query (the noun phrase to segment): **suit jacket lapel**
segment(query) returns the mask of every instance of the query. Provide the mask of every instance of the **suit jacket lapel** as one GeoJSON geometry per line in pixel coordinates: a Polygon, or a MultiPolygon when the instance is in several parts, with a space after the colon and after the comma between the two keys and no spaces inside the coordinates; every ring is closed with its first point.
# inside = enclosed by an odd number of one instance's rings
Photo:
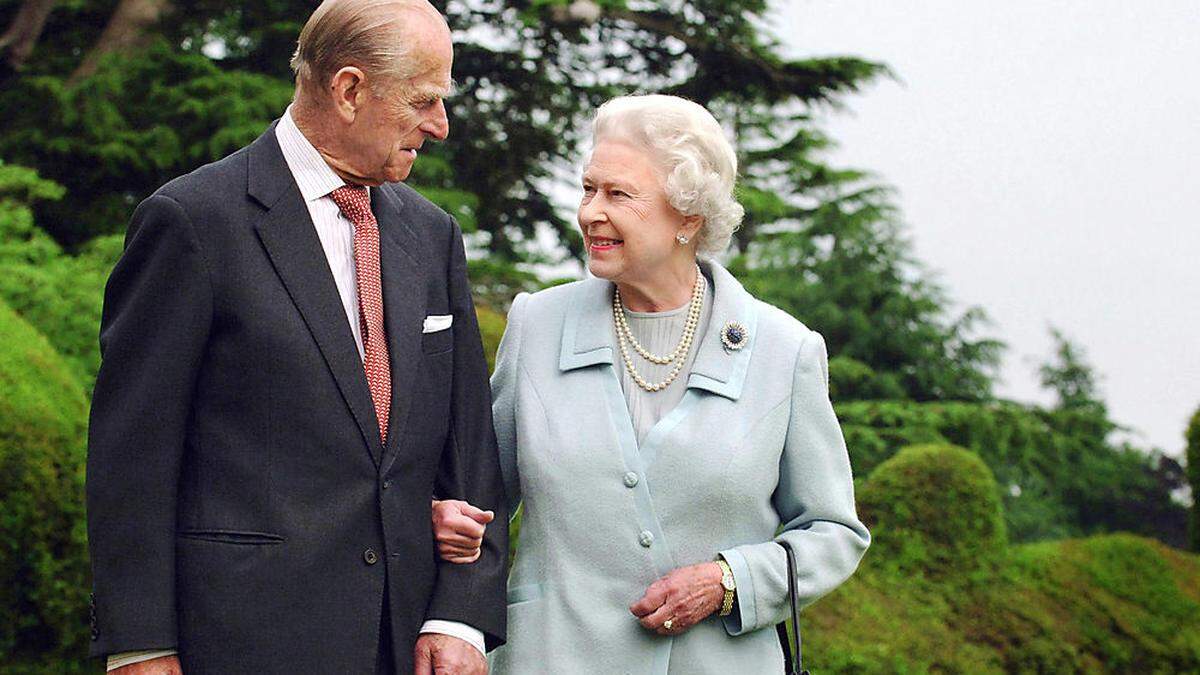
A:
{"type": "Polygon", "coordinates": [[[381,270],[385,320],[392,376],[392,393],[387,444],[388,463],[393,462],[402,437],[414,389],[413,385],[422,353],[421,342],[427,299],[422,267],[418,261],[429,257],[423,253],[425,244],[402,218],[402,200],[392,189],[374,187],[371,191],[372,208],[380,229],[381,270]]]}
{"type": "Polygon", "coordinates": [[[373,461],[379,466],[382,452],[378,425],[362,363],[324,252],[307,208],[279,148],[273,125],[249,150],[249,194],[267,209],[256,225],[256,231],[276,270],[316,342],[357,425],[373,461]]]}

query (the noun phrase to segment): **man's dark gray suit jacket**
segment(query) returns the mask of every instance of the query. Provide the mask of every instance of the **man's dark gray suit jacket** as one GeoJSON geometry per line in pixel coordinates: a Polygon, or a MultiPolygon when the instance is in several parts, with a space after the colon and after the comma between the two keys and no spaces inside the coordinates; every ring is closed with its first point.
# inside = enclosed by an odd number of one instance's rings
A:
{"type": "Polygon", "coordinates": [[[93,398],[87,470],[88,529],[94,578],[93,655],[157,648],[177,648],[185,673],[371,673],[380,650],[382,612],[389,612],[397,673],[412,672],[412,647],[426,618],[459,621],[483,630],[490,648],[504,641],[507,520],[491,417],[487,369],[468,285],[461,232],[452,218],[402,183],[371,189],[372,208],[380,228],[382,281],[392,378],[389,438],[382,444],[364,369],[317,233],[272,129],[246,148],[167,184],[138,206],[128,232],[125,251],[106,287],[100,338],[103,358],[93,398]],[[497,513],[476,564],[454,566],[437,559],[431,529],[431,496],[463,499],[497,513]],[[451,329],[423,334],[426,315],[454,315],[451,329]]]}

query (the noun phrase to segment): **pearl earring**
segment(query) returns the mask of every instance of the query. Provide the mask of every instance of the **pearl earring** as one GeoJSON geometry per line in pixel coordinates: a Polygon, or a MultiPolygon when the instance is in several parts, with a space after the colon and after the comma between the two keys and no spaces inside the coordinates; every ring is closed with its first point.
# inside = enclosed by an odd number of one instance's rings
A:
{"type": "Polygon", "coordinates": [[[688,237],[682,233],[677,233],[676,238],[677,242],[681,245],[686,245],[689,241],[688,237]]]}

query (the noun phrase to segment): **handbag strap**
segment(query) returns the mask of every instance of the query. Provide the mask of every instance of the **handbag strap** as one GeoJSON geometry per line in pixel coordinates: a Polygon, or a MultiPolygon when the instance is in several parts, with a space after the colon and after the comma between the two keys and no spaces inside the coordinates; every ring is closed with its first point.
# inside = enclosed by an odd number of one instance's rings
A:
{"type": "Polygon", "coordinates": [[[799,613],[799,606],[796,587],[796,564],[794,551],[786,540],[779,540],[775,542],[784,548],[787,561],[788,593],[791,619],[793,627],[792,635],[790,640],[784,623],[777,624],[776,629],[784,654],[786,675],[809,675],[807,670],[803,670],[799,613]]]}

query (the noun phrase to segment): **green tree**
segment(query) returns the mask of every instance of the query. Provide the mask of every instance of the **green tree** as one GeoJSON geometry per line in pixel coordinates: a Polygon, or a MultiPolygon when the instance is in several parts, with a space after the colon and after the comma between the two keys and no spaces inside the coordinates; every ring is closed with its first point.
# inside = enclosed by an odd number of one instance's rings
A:
{"type": "Polygon", "coordinates": [[[1093,369],[1087,362],[1084,350],[1065,336],[1059,329],[1053,327],[1049,329],[1054,345],[1054,360],[1043,364],[1038,368],[1042,386],[1055,394],[1057,398],[1057,409],[1062,410],[1094,410],[1099,413],[1106,414],[1107,408],[1100,396],[1098,378],[1093,369]]]}
{"type": "Polygon", "coordinates": [[[1200,553],[1200,409],[1196,410],[1191,419],[1186,432],[1186,465],[1187,477],[1191,491],[1192,503],[1190,517],[1190,549],[1200,553]]]}
{"type": "MultiPolygon", "coordinates": [[[[572,223],[556,209],[552,195],[565,179],[573,184],[586,123],[599,102],[617,93],[665,90],[708,104],[740,137],[750,218],[739,241],[748,242],[755,228],[795,212],[772,195],[777,190],[813,196],[837,175],[816,160],[824,141],[811,120],[811,112],[887,72],[881,65],[849,57],[785,60],[763,28],[766,0],[656,2],[538,0],[472,1],[440,4],[457,35],[455,74],[461,92],[451,100],[451,139],[423,156],[411,181],[457,216],[476,243],[504,261],[542,260],[538,232],[554,232],[567,251],[582,253],[572,223]]],[[[213,0],[150,2],[79,0],[59,6],[48,18],[45,33],[56,38],[38,40],[21,73],[6,77],[0,108],[10,131],[0,138],[0,156],[31,166],[69,189],[64,201],[39,206],[38,222],[69,249],[97,234],[120,230],[134,204],[167,179],[223,155],[251,139],[282,111],[292,88],[286,62],[311,1],[275,0],[234,6],[213,0]],[[73,80],[83,54],[94,54],[124,6],[149,5],[142,17],[170,16],[169,21],[135,23],[138,50],[113,48],[94,61],[94,74],[73,80]]],[[[0,0],[0,8],[18,6],[16,0],[0,0]]]]}
{"type": "Polygon", "coordinates": [[[915,400],[988,400],[1002,347],[998,341],[976,335],[987,320],[981,308],[971,308],[956,316],[951,313],[948,295],[915,259],[884,191],[854,190],[852,184],[838,188],[844,193],[790,224],[762,230],[744,253],[731,267],[753,294],[782,308],[824,334],[831,350],[830,375],[836,399],[907,398],[915,400]]]}
{"type": "Polygon", "coordinates": [[[1179,465],[1158,451],[1147,452],[1125,443],[1114,443],[1109,440],[1113,432],[1122,429],[1110,417],[1098,386],[1099,378],[1082,348],[1056,329],[1050,328],[1054,349],[1052,359],[1038,368],[1043,386],[1056,394],[1056,406],[1045,414],[1046,423],[1058,433],[1072,439],[1063,460],[1071,470],[1059,477],[1064,490],[1065,502],[1077,511],[1075,518],[1085,533],[1120,530],[1156,535],[1174,546],[1184,547],[1186,538],[1186,516],[1170,495],[1184,484],[1179,465]]]}

